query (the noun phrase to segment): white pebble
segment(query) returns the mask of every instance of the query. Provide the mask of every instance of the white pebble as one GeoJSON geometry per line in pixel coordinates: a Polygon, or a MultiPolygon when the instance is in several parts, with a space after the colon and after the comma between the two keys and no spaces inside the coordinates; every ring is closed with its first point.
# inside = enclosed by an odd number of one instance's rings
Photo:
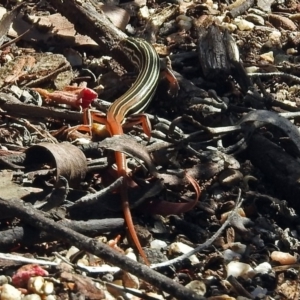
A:
{"type": "Polygon", "coordinates": [[[128,248],[127,250],[126,248],[125,254],[127,257],[135,261],[137,261],[137,258],[132,248],[128,248]]]}
{"type": "Polygon", "coordinates": [[[234,277],[238,277],[240,276],[246,279],[250,277],[250,278],[254,276],[255,274],[255,273],[252,267],[248,264],[236,261],[231,261],[227,266],[227,274],[228,278],[231,274],[234,277]]]}
{"type": "Polygon", "coordinates": [[[260,58],[270,63],[274,63],[274,56],[273,51],[271,51],[260,55],[260,58]]]}
{"type": "Polygon", "coordinates": [[[43,291],[45,295],[49,295],[53,293],[54,291],[54,286],[53,282],[49,281],[45,281],[43,288],[43,291]]]}
{"type": "Polygon", "coordinates": [[[264,262],[260,264],[255,267],[254,269],[256,273],[265,274],[267,274],[271,272],[272,271],[272,267],[268,262],[264,262]]]}
{"type": "Polygon", "coordinates": [[[139,16],[143,19],[149,19],[150,15],[150,14],[149,10],[147,6],[144,6],[140,8],[139,12],[139,16]]]}
{"type": "Polygon", "coordinates": [[[37,294],[31,294],[27,295],[23,298],[21,299],[24,300],[41,300],[41,297],[37,294]]]}
{"type": "Polygon", "coordinates": [[[42,299],[45,300],[55,300],[58,298],[54,295],[49,295],[44,298],[42,299]]]}
{"type": "Polygon", "coordinates": [[[160,250],[165,248],[166,246],[167,248],[167,244],[166,242],[161,240],[156,239],[150,242],[150,246],[152,249],[156,249],[160,250]]]}
{"type": "Polygon", "coordinates": [[[21,300],[21,292],[17,289],[11,285],[9,284],[5,284],[2,286],[1,295],[1,300],[21,300]]]}
{"type": "Polygon", "coordinates": [[[28,282],[28,290],[32,291],[32,292],[40,294],[43,294],[44,278],[41,276],[37,276],[35,277],[31,277],[28,282]]]}
{"type": "MultiPolygon", "coordinates": [[[[181,242],[174,242],[176,243],[172,243],[169,248],[169,252],[171,255],[178,254],[185,254],[193,250],[193,248],[181,242]]],[[[189,257],[189,261],[190,260],[192,264],[196,264],[200,262],[196,256],[197,255],[193,255],[189,257]]]]}

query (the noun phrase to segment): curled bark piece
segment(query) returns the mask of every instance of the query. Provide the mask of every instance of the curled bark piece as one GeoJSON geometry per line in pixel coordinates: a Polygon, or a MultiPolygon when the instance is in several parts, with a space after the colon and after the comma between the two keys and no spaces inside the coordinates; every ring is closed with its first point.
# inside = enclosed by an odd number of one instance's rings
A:
{"type": "Polygon", "coordinates": [[[64,177],[68,180],[70,187],[76,187],[84,178],[86,174],[87,169],[87,165],[85,156],[77,147],[69,143],[52,144],[50,143],[41,143],[38,145],[33,146],[26,150],[26,158],[24,162],[25,165],[41,163],[49,163],[51,166],[56,168],[56,178],[58,181],[59,175],[64,177]]]}
{"type": "Polygon", "coordinates": [[[300,133],[298,129],[291,121],[284,117],[274,112],[269,111],[265,110],[255,110],[257,111],[252,111],[250,112],[241,119],[238,124],[242,125],[242,124],[250,122],[253,122],[253,125],[254,129],[265,125],[266,124],[270,124],[279,128],[288,136],[297,148],[299,156],[300,154],[300,133]]]}

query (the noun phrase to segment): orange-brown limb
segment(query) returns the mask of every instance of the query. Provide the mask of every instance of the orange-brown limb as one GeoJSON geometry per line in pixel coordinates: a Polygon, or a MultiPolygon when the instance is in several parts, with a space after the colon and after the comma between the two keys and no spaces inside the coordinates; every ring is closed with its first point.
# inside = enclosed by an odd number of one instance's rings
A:
{"type": "Polygon", "coordinates": [[[168,80],[169,84],[169,89],[168,93],[173,97],[177,95],[179,90],[180,89],[179,84],[173,72],[170,68],[166,67],[162,72],[163,77],[164,77],[168,80]]]}

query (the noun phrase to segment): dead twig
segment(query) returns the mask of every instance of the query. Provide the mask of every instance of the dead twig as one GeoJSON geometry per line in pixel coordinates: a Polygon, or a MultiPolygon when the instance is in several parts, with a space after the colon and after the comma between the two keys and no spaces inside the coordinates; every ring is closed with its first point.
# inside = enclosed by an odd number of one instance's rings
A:
{"type": "Polygon", "coordinates": [[[84,206],[96,203],[99,201],[108,194],[112,192],[121,187],[123,181],[123,177],[120,177],[109,186],[93,194],[89,194],[83,197],[76,201],[73,205],[69,206],[69,210],[71,208],[76,208],[82,206],[84,206]]]}

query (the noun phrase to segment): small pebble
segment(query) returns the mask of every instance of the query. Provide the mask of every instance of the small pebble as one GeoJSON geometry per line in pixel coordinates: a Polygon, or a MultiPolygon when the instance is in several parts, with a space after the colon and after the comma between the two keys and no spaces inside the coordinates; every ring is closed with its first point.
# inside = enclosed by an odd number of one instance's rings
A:
{"type": "Polygon", "coordinates": [[[44,298],[42,299],[44,300],[57,300],[57,297],[54,295],[48,295],[44,298]]]}
{"type": "Polygon", "coordinates": [[[23,298],[21,299],[24,300],[41,300],[41,297],[37,294],[31,294],[27,295],[23,298]]]}
{"type": "Polygon", "coordinates": [[[43,291],[45,295],[49,295],[53,293],[54,291],[54,286],[53,282],[47,281],[46,280],[43,287],[43,291]]]}
{"type": "Polygon", "coordinates": [[[274,63],[274,58],[273,51],[271,51],[260,55],[260,58],[267,62],[272,63],[274,63]]]}
{"type": "Polygon", "coordinates": [[[230,23],[224,23],[226,22],[222,23],[222,27],[223,27],[229,31],[229,32],[233,32],[237,30],[238,26],[237,28],[237,25],[230,23]]]}
{"type": "Polygon", "coordinates": [[[159,249],[157,250],[164,249],[166,246],[167,248],[167,243],[161,240],[155,239],[156,240],[151,241],[150,245],[152,249],[159,249]]]}
{"type": "Polygon", "coordinates": [[[11,282],[11,278],[7,276],[4,275],[0,275],[0,286],[8,283],[11,282]]]}
{"type": "Polygon", "coordinates": [[[290,55],[288,56],[293,55],[297,55],[298,53],[298,51],[297,50],[293,48],[290,48],[286,50],[287,55],[290,55]]]}
{"type": "Polygon", "coordinates": [[[236,20],[235,18],[233,22],[236,26],[237,24],[238,29],[242,31],[248,31],[253,30],[253,29],[255,25],[253,23],[243,19],[236,18],[236,20]]]}
{"type": "Polygon", "coordinates": [[[232,250],[240,254],[244,254],[246,250],[247,246],[246,245],[239,242],[234,242],[236,243],[232,243],[231,246],[231,250],[232,250]]]}
{"type": "Polygon", "coordinates": [[[271,272],[272,271],[272,267],[269,262],[264,262],[258,265],[254,268],[255,272],[261,274],[267,274],[271,272]]]}
{"type": "Polygon", "coordinates": [[[2,286],[1,293],[1,300],[21,300],[21,292],[17,289],[11,285],[9,284],[5,284],[2,286]]]}
{"type": "MultiPolygon", "coordinates": [[[[176,243],[172,243],[169,248],[169,253],[170,255],[179,254],[185,254],[193,250],[193,248],[181,242],[174,242],[176,243]]],[[[195,256],[197,255],[193,255],[189,257],[189,261],[190,260],[192,264],[196,264],[199,263],[199,259],[195,256]]]]}
{"type": "Polygon", "coordinates": [[[236,261],[231,261],[227,266],[227,277],[231,276],[231,275],[237,278],[238,277],[240,276],[244,278],[245,279],[253,277],[255,274],[255,272],[252,267],[248,264],[236,261]]]}
{"type": "Polygon", "coordinates": [[[269,41],[271,41],[272,45],[276,45],[281,44],[281,32],[280,32],[276,30],[272,31],[269,35],[269,41]]]}
{"type": "Polygon", "coordinates": [[[246,17],[246,20],[255,24],[256,25],[261,25],[261,26],[265,25],[265,21],[264,18],[258,15],[249,13],[246,17]]]}
{"type": "Polygon", "coordinates": [[[249,14],[251,13],[262,17],[266,17],[267,15],[266,13],[259,9],[253,8],[251,8],[248,10],[249,14]]]}
{"type": "Polygon", "coordinates": [[[257,7],[266,12],[270,12],[271,10],[271,5],[276,1],[272,0],[257,0],[257,7]]]}
{"type": "Polygon", "coordinates": [[[35,276],[37,277],[31,277],[28,281],[28,290],[29,290],[35,293],[42,294],[43,294],[43,290],[44,282],[45,281],[43,277],[39,276],[35,276]]]}
{"type": "Polygon", "coordinates": [[[127,250],[126,248],[125,254],[127,257],[135,261],[137,261],[137,258],[132,248],[128,248],[127,250]]]}
{"type": "Polygon", "coordinates": [[[194,280],[190,282],[189,282],[185,287],[189,289],[194,291],[194,292],[200,296],[204,296],[206,292],[206,286],[204,282],[199,280],[194,280]]]}
{"type": "Polygon", "coordinates": [[[147,6],[142,6],[144,7],[141,7],[139,11],[139,16],[143,19],[147,19],[145,20],[149,19],[150,15],[150,14],[149,10],[147,6]]]}
{"type": "Polygon", "coordinates": [[[282,265],[286,265],[293,264],[297,262],[297,258],[294,256],[288,253],[279,251],[273,251],[271,254],[271,258],[272,260],[277,262],[281,264],[282,265]]]}

